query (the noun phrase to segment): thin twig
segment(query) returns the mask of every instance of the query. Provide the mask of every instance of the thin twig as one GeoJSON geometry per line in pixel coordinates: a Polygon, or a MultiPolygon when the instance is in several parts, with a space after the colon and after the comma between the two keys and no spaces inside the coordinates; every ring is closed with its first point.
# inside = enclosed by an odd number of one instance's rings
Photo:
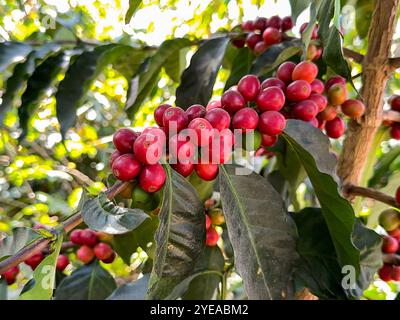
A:
{"type": "Polygon", "coordinates": [[[393,71],[399,68],[400,66],[400,57],[396,57],[394,58],[390,58],[389,61],[390,67],[392,71],[393,71]]]}
{"type": "Polygon", "coordinates": [[[387,110],[383,112],[383,121],[387,121],[400,122],[400,112],[392,110],[387,110]]]}
{"type": "Polygon", "coordinates": [[[343,52],[346,57],[351,58],[356,62],[361,64],[364,58],[364,54],[363,56],[362,54],[347,48],[343,48],[343,52]]]}
{"type": "MultiPolygon", "coordinates": [[[[0,262],[0,274],[4,273],[4,272],[13,267],[18,265],[33,255],[42,251],[46,249],[52,240],[47,238],[40,238],[30,244],[19,251],[14,255],[0,262]]],[[[78,212],[74,214],[61,224],[66,234],[83,222],[81,212],[78,212]]],[[[119,193],[126,188],[129,182],[119,182],[109,189],[104,192],[107,194],[108,199],[112,199],[119,193]]]]}
{"type": "Polygon", "coordinates": [[[400,205],[396,202],[395,198],[391,196],[371,188],[367,188],[353,185],[348,185],[344,186],[343,191],[346,195],[359,196],[370,198],[389,205],[393,207],[400,208],[400,205]]]}
{"type": "Polygon", "coordinates": [[[382,256],[383,259],[382,259],[384,263],[398,265],[400,265],[400,255],[393,253],[395,254],[388,254],[384,253],[382,256]]]}

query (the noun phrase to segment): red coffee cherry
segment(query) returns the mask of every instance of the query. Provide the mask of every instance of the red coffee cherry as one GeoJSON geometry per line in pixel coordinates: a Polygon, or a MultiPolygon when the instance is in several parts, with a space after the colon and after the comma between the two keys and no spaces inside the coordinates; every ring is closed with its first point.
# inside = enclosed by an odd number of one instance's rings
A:
{"type": "Polygon", "coordinates": [[[251,32],[251,33],[248,34],[246,38],[246,42],[247,46],[251,49],[254,49],[255,45],[261,41],[263,41],[263,37],[259,34],[251,32]]]}
{"type": "MultiPolygon", "coordinates": [[[[158,162],[162,156],[165,138],[165,136],[161,136],[156,135],[149,133],[144,133],[139,136],[136,140],[133,148],[135,156],[139,161],[145,164],[154,164],[158,162]]],[[[165,134],[162,132],[163,135],[165,134]]]]}
{"type": "Polygon", "coordinates": [[[214,227],[210,227],[206,232],[206,246],[210,246],[211,247],[217,245],[217,243],[219,239],[219,235],[215,228],[214,227]]]}
{"type": "Polygon", "coordinates": [[[392,268],[391,277],[393,281],[400,281],[400,266],[392,265],[392,268]]]}
{"type": "Polygon", "coordinates": [[[397,240],[393,237],[389,236],[384,236],[386,237],[383,237],[382,247],[382,251],[385,253],[395,253],[397,252],[399,248],[399,244],[397,240]]]}
{"type": "Polygon", "coordinates": [[[25,263],[25,264],[29,265],[32,269],[33,270],[37,269],[36,268],[41,262],[45,257],[43,253],[41,252],[40,252],[33,255],[24,261],[25,263]]]}
{"type": "Polygon", "coordinates": [[[398,95],[392,95],[389,99],[388,101],[390,105],[392,110],[396,111],[400,111],[400,96],[398,95]]]}
{"type": "Polygon", "coordinates": [[[391,126],[390,134],[393,139],[400,140],[400,123],[393,123],[391,126]]]}
{"type": "Polygon", "coordinates": [[[239,110],[234,116],[232,120],[232,127],[235,129],[240,129],[245,132],[249,130],[252,130],[257,128],[258,124],[258,115],[256,111],[254,109],[250,108],[244,108],[240,110],[239,110]]]}
{"type": "Polygon", "coordinates": [[[206,109],[206,111],[209,111],[216,108],[222,108],[222,105],[220,100],[216,100],[218,101],[211,101],[207,104],[206,109]]]}
{"type": "Polygon", "coordinates": [[[88,228],[81,231],[80,238],[84,246],[85,245],[90,247],[94,247],[98,242],[98,240],[97,235],[95,231],[88,228]]]}
{"type": "Polygon", "coordinates": [[[268,27],[272,27],[278,29],[280,29],[281,28],[282,20],[279,16],[275,15],[276,16],[273,16],[268,19],[268,23],[267,25],[268,27]]]}
{"type": "MultiPolygon", "coordinates": [[[[208,154],[204,155],[204,152],[201,157],[208,158],[210,163],[217,164],[222,164],[227,162],[231,157],[235,139],[234,138],[234,134],[229,129],[225,129],[219,132],[215,132],[213,140],[208,149],[208,154]]],[[[204,151],[206,150],[201,150],[204,151]]]]}
{"type": "Polygon", "coordinates": [[[190,106],[186,111],[186,113],[188,117],[189,122],[194,119],[197,118],[202,118],[205,116],[206,112],[206,108],[203,106],[199,104],[197,104],[190,106]]]}
{"type": "Polygon", "coordinates": [[[235,113],[246,105],[246,102],[242,95],[237,91],[230,89],[224,93],[221,98],[222,107],[231,115],[235,113]]]}
{"type": "Polygon", "coordinates": [[[84,244],[83,243],[81,238],[81,234],[82,230],[78,229],[76,229],[72,231],[70,235],[70,241],[75,244],[80,245],[84,244]]]}
{"type": "Polygon", "coordinates": [[[267,28],[267,22],[268,22],[267,18],[263,17],[257,17],[255,21],[254,22],[254,30],[263,31],[267,28]]]}
{"type": "Polygon", "coordinates": [[[328,100],[331,105],[337,106],[343,104],[347,99],[347,90],[345,85],[337,83],[331,86],[328,91],[328,100]]]}
{"type": "Polygon", "coordinates": [[[277,142],[278,138],[276,135],[261,134],[261,143],[263,147],[271,147],[277,142]]]}
{"type": "Polygon", "coordinates": [[[314,117],[315,118],[313,118],[308,121],[307,122],[311,125],[317,128],[319,127],[319,123],[318,119],[314,117]]]}
{"type": "Polygon", "coordinates": [[[206,112],[205,119],[209,121],[213,128],[217,129],[219,131],[229,128],[231,119],[229,113],[225,110],[220,108],[216,108],[206,112]]]}
{"type": "Polygon", "coordinates": [[[95,256],[93,249],[85,245],[79,248],[76,253],[77,257],[77,259],[86,264],[90,263],[94,258],[95,256]]]}
{"type": "Polygon", "coordinates": [[[196,136],[195,143],[199,146],[204,146],[210,144],[211,141],[213,136],[213,128],[209,121],[205,119],[201,118],[196,118],[198,119],[194,119],[189,123],[188,128],[194,131],[196,136]]]}
{"type": "Polygon", "coordinates": [[[276,111],[267,111],[263,113],[262,113],[259,118],[259,131],[263,134],[273,135],[277,135],[281,134],[284,129],[286,125],[286,121],[283,115],[280,113],[276,111]]]}
{"type": "Polygon", "coordinates": [[[292,75],[292,79],[293,81],[298,80],[304,80],[308,82],[309,83],[313,82],[316,78],[318,74],[318,68],[313,62],[307,61],[303,61],[296,65],[296,66],[293,70],[292,75]]]}
{"type": "Polygon", "coordinates": [[[348,99],[342,104],[341,108],[343,113],[347,116],[353,119],[357,119],[361,117],[364,114],[365,110],[365,106],[361,101],[354,99],[348,99]]]}
{"type": "Polygon", "coordinates": [[[177,132],[179,132],[185,128],[187,127],[188,123],[189,122],[188,117],[184,110],[178,107],[171,107],[166,110],[165,111],[163,117],[163,124],[164,126],[167,130],[169,132],[175,128],[176,128],[177,132]]]}
{"type": "Polygon", "coordinates": [[[321,94],[323,93],[325,88],[324,84],[321,80],[317,79],[314,79],[310,84],[312,93],[321,94]]]}
{"type": "Polygon", "coordinates": [[[173,107],[169,104],[161,104],[155,109],[154,114],[154,118],[157,124],[161,127],[164,125],[163,122],[163,117],[164,113],[168,108],[173,107]]]}
{"type": "Polygon", "coordinates": [[[263,41],[258,42],[254,47],[253,52],[256,56],[258,56],[260,55],[268,49],[268,45],[263,41]]]}
{"type": "Polygon", "coordinates": [[[309,83],[307,81],[303,80],[297,80],[291,83],[290,83],[286,90],[286,98],[290,101],[299,101],[307,99],[310,96],[311,92],[311,87],[309,83]]]}
{"type": "Polygon", "coordinates": [[[291,17],[289,16],[287,16],[283,18],[281,24],[281,31],[284,32],[285,32],[292,29],[294,25],[291,17]]]}
{"type": "Polygon", "coordinates": [[[338,75],[336,75],[331,77],[327,80],[327,81],[325,85],[325,90],[328,91],[329,91],[330,87],[335,84],[339,84],[346,85],[346,79],[338,75]]]}
{"type": "Polygon", "coordinates": [[[328,105],[325,109],[318,114],[318,119],[319,119],[323,121],[330,121],[336,118],[337,114],[337,112],[336,107],[328,105]]]}
{"type": "Polygon", "coordinates": [[[281,80],[277,78],[268,78],[264,80],[261,85],[261,90],[271,87],[277,87],[279,88],[284,92],[286,88],[286,84],[281,80]]]}
{"type": "Polygon", "coordinates": [[[309,100],[313,101],[318,107],[318,112],[320,112],[324,110],[327,107],[328,101],[326,97],[320,94],[311,94],[309,98],[309,100]]]}
{"type": "Polygon", "coordinates": [[[134,142],[139,135],[139,134],[128,128],[122,128],[117,131],[113,136],[113,143],[117,150],[122,153],[131,153],[132,151],[132,147],[134,142]]]}
{"type": "Polygon", "coordinates": [[[309,44],[309,46],[307,48],[306,55],[306,59],[309,60],[317,60],[315,59],[318,54],[318,50],[317,46],[313,45],[314,44],[309,44]]]}
{"type": "Polygon", "coordinates": [[[130,181],[134,179],[139,173],[141,169],[141,164],[136,158],[133,154],[123,154],[123,155],[114,160],[112,167],[112,171],[115,177],[120,180],[123,181],[130,181]]]}
{"type": "Polygon", "coordinates": [[[344,134],[345,128],[345,124],[343,120],[341,118],[337,117],[336,118],[330,121],[327,121],[325,126],[326,134],[330,137],[336,139],[340,137],[344,134]]]}
{"type": "Polygon", "coordinates": [[[245,43],[245,38],[239,37],[232,40],[232,45],[236,47],[237,48],[243,48],[245,46],[246,42],[245,43]]]}
{"type": "Polygon", "coordinates": [[[293,115],[296,119],[300,119],[304,121],[309,121],[313,118],[318,114],[318,107],[314,101],[310,100],[304,100],[295,104],[292,110],[293,115]]]}
{"type": "Polygon", "coordinates": [[[388,264],[384,264],[381,268],[378,273],[380,278],[380,279],[387,282],[392,280],[392,265],[388,264]]]}
{"type": "Polygon", "coordinates": [[[190,141],[195,139],[189,139],[182,133],[179,134],[174,136],[169,140],[169,153],[171,162],[179,162],[185,164],[194,163],[195,149],[195,144],[190,141]]]}
{"type": "MultiPolygon", "coordinates": [[[[314,26],[314,28],[311,35],[311,39],[317,39],[318,37],[318,26],[314,26]]],[[[300,27],[300,34],[302,34],[308,26],[310,24],[306,23],[303,23],[300,27]]]]}
{"type": "Polygon", "coordinates": [[[206,230],[208,230],[211,226],[211,219],[207,214],[205,215],[206,219],[206,230]]]}
{"type": "Polygon", "coordinates": [[[61,271],[61,272],[65,270],[65,268],[69,265],[70,261],[68,257],[66,255],[60,254],[57,259],[56,268],[57,270],[61,271]]]}
{"type": "Polygon", "coordinates": [[[13,266],[15,267],[12,267],[7,270],[2,274],[1,275],[6,281],[8,285],[15,283],[16,279],[17,276],[19,272],[19,267],[17,266],[13,266]]]}
{"type": "Polygon", "coordinates": [[[194,163],[189,163],[191,162],[185,163],[181,163],[179,162],[175,164],[171,164],[171,166],[173,169],[184,177],[187,177],[191,175],[194,170],[194,163]]]}
{"type": "Polygon", "coordinates": [[[122,155],[122,153],[117,150],[116,150],[111,154],[109,162],[110,167],[112,167],[112,165],[115,159],[122,155]]]}
{"type": "Polygon", "coordinates": [[[279,43],[282,41],[282,35],[278,28],[269,27],[264,30],[262,37],[264,41],[267,45],[271,45],[279,43]]]}
{"type": "Polygon", "coordinates": [[[210,181],[215,179],[218,174],[218,166],[217,164],[209,163],[197,163],[199,164],[195,164],[195,171],[198,176],[202,179],[206,181],[210,181]]]}
{"type": "Polygon", "coordinates": [[[115,252],[113,251],[110,257],[106,259],[102,260],[102,262],[106,264],[110,264],[115,260],[116,256],[115,252]]]}
{"type": "Polygon", "coordinates": [[[243,22],[241,25],[242,30],[247,31],[254,31],[255,26],[254,25],[254,21],[250,20],[243,22]]]}
{"type": "Polygon", "coordinates": [[[321,131],[322,130],[325,128],[326,121],[321,119],[321,118],[317,116],[317,118],[316,118],[318,122],[318,127],[321,131]]]}
{"type": "Polygon", "coordinates": [[[165,183],[166,177],[166,173],[162,165],[157,163],[157,164],[145,166],[142,170],[139,177],[139,183],[141,188],[145,191],[149,193],[153,193],[161,189],[165,183]]]}
{"type": "Polygon", "coordinates": [[[290,83],[292,80],[292,73],[297,64],[294,63],[289,61],[282,64],[281,64],[277,70],[276,76],[286,84],[290,83]]]}
{"type": "Polygon", "coordinates": [[[268,87],[270,88],[263,89],[258,95],[256,99],[256,103],[260,111],[271,111],[269,110],[277,111],[281,110],[285,103],[285,95],[282,90],[278,87],[268,87]]]}
{"type": "Polygon", "coordinates": [[[243,77],[242,77],[238,83],[237,88],[240,93],[246,101],[253,101],[256,97],[260,90],[260,82],[257,76],[253,75],[247,75],[243,77]]]}
{"type": "Polygon", "coordinates": [[[112,248],[108,244],[104,243],[98,243],[94,248],[94,252],[98,260],[105,260],[109,258],[113,253],[114,252],[112,248]]]}

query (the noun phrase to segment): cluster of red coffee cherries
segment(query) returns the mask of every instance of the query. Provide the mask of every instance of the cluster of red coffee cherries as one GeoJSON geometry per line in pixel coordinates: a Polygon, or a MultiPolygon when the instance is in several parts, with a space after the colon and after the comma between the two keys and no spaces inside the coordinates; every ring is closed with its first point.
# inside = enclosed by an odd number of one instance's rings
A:
{"type": "MultiPolygon", "coordinates": [[[[390,134],[393,139],[400,140],[400,123],[398,122],[389,122],[391,123],[386,123],[391,126],[390,134]]],[[[400,112],[400,96],[398,95],[392,95],[389,99],[388,101],[392,110],[399,112],[400,112]]]]}
{"type": "Polygon", "coordinates": [[[215,226],[219,226],[225,223],[224,215],[222,209],[216,206],[216,201],[213,199],[206,200],[204,205],[205,209],[206,219],[206,245],[211,247],[217,245],[218,239],[219,241],[220,236],[215,227],[215,226]]]}
{"type": "Polygon", "coordinates": [[[76,229],[71,232],[70,236],[70,240],[72,243],[80,246],[76,252],[76,256],[78,260],[85,264],[92,262],[96,258],[104,263],[108,264],[113,262],[116,256],[115,252],[109,244],[112,239],[112,236],[103,232],[97,232],[87,228],[85,229],[76,229]]]}
{"type": "Polygon", "coordinates": [[[293,27],[293,22],[291,17],[289,16],[282,18],[278,16],[273,16],[268,19],[264,17],[259,17],[254,20],[250,20],[246,21],[241,24],[241,29],[249,34],[244,38],[238,38],[233,40],[233,44],[237,47],[243,47],[246,45],[257,55],[262,53],[270,46],[282,42],[285,37],[285,32],[291,30],[293,27]]]}

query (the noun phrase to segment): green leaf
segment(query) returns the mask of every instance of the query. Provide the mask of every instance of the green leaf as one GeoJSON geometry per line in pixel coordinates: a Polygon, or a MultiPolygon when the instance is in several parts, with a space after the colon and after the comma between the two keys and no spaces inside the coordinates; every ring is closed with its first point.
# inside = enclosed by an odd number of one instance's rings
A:
{"type": "Polygon", "coordinates": [[[8,290],[8,286],[6,280],[3,278],[1,278],[0,281],[0,301],[3,300],[7,300],[8,298],[8,293],[7,295],[8,290]]]}
{"type": "Polygon", "coordinates": [[[117,287],[114,279],[110,273],[102,267],[100,265],[97,260],[89,264],[83,266],[76,270],[69,276],[63,279],[57,289],[55,295],[55,300],[105,300],[117,287]]]}
{"type": "Polygon", "coordinates": [[[388,179],[393,173],[391,167],[394,162],[399,159],[400,151],[400,146],[396,146],[389,151],[381,156],[375,165],[373,175],[370,179],[368,183],[368,187],[373,187],[385,185],[388,179]]]}
{"type": "Polygon", "coordinates": [[[118,57],[135,49],[129,46],[116,44],[109,44],[97,47],[93,50],[82,53],[70,66],[67,71],[64,79],[60,82],[56,96],[56,103],[57,117],[60,124],[62,136],[65,136],[67,130],[75,124],[76,118],[76,110],[82,104],[86,94],[93,82],[106,66],[118,57]]]}
{"type": "Polygon", "coordinates": [[[135,229],[127,233],[119,235],[114,236],[113,241],[113,248],[116,252],[123,260],[128,266],[131,262],[130,259],[133,253],[140,247],[152,258],[155,258],[153,253],[155,244],[154,243],[154,235],[159,223],[158,218],[154,217],[150,219],[147,219],[140,225],[135,229]],[[150,242],[153,244],[149,247],[150,242]]]}
{"type": "Polygon", "coordinates": [[[231,87],[237,84],[244,75],[249,74],[254,58],[254,54],[246,47],[244,48],[238,49],[236,54],[233,60],[230,75],[225,85],[224,91],[228,90],[231,87]]]}
{"type": "Polygon", "coordinates": [[[373,1],[371,0],[358,0],[355,6],[355,15],[356,29],[360,38],[360,39],[364,39],[368,34],[369,28],[371,21],[373,10],[373,1]]]}
{"type": "Polygon", "coordinates": [[[351,236],[355,221],[355,215],[351,204],[340,195],[338,191],[338,185],[336,181],[335,171],[336,159],[329,151],[330,144],[328,137],[319,130],[300,120],[289,120],[283,135],[283,137],[296,154],[305,169],[312,184],[316,195],[321,205],[322,211],[335,247],[339,260],[341,266],[348,265],[353,265],[358,276],[360,269],[360,253],[354,245],[352,241],[351,236]]]}
{"type": "Polygon", "coordinates": [[[176,105],[185,109],[194,104],[206,105],[209,101],[212,95],[214,85],[216,80],[217,74],[221,66],[227,46],[230,41],[228,37],[224,36],[208,40],[203,43],[192,57],[189,65],[182,75],[180,84],[176,91],[176,105]]]}
{"type": "Polygon", "coordinates": [[[55,81],[57,76],[67,65],[69,61],[69,57],[63,52],[57,54],[48,58],[40,65],[36,69],[28,80],[26,89],[23,94],[21,100],[21,105],[18,110],[18,111],[22,133],[19,139],[21,140],[27,135],[28,122],[31,117],[39,105],[41,99],[44,97],[55,81]]]}
{"type": "Polygon", "coordinates": [[[271,46],[257,58],[254,61],[250,71],[251,74],[262,75],[266,74],[272,71],[285,61],[301,52],[302,48],[301,42],[298,40],[293,40],[289,41],[284,41],[279,44],[271,46]]]}
{"type": "Polygon", "coordinates": [[[18,42],[4,42],[0,44],[0,72],[4,72],[7,67],[15,62],[24,60],[28,54],[32,51],[32,47],[26,44],[18,42]]]}
{"type": "Polygon", "coordinates": [[[29,228],[21,227],[17,227],[12,230],[12,234],[3,239],[1,243],[0,250],[0,261],[1,261],[12,255],[16,254],[16,253],[34,240],[40,236],[36,232],[29,228]]]}
{"type": "Polygon", "coordinates": [[[269,183],[267,179],[253,172],[251,174],[242,167],[227,165],[220,167],[219,179],[221,199],[229,235],[235,254],[235,266],[242,278],[249,299],[277,299],[290,298],[292,294],[291,273],[296,260],[295,249],[295,236],[294,227],[283,205],[282,198],[269,183]]]}
{"type": "Polygon", "coordinates": [[[82,210],[82,218],[89,228],[98,231],[102,231],[111,234],[122,234],[133,230],[142,224],[149,216],[143,211],[139,209],[135,209],[123,208],[115,205],[112,201],[108,200],[105,193],[100,193],[97,197],[87,200],[84,204],[82,210]]]}
{"type": "Polygon", "coordinates": [[[18,63],[15,67],[11,76],[7,80],[5,87],[6,89],[2,97],[2,102],[0,106],[0,121],[1,123],[5,113],[12,108],[15,99],[26,84],[26,83],[29,78],[34,72],[36,67],[40,62],[47,57],[56,53],[60,48],[58,45],[52,44],[43,45],[43,46],[36,50],[31,51],[27,57],[23,62],[18,63]]]}
{"type": "Polygon", "coordinates": [[[313,1],[311,0],[289,0],[292,14],[291,14],[294,24],[296,24],[297,19],[300,14],[306,9],[307,9],[310,4],[313,1]]]}
{"type": "Polygon", "coordinates": [[[123,285],[117,288],[106,300],[144,300],[147,291],[150,275],[148,274],[144,274],[143,277],[133,283],[123,285]]]}
{"type": "Polygon", "coordinates": [[[129,24],[135,12],[136,12],[142,1],[140,0],[129,0],[129,7],[127,13],[126,11],[125,20],[125,24],[129,24]]]}
{"type": "Polygon", "coordinates": [[[186,55],[189,51],[188,48],[182,48],[174,53],[174,55],[170,56],[166,61],[164,65],[164,67],[165,71],[170,78],[175,82],[179,82],[182,73],[186,67],[186,55]]]}
{"type": "Polygon", "coordinates": [[[193,272],[194,267],[204,247],[205,239],[205,219],[204,210],[195,190],[191,184],[167,165],[166,164],[167,180],[165,184],[161,210],[159,215],[160,223],[156,233],[156,253],[147,296],[148,299],[163,299],[169,295],[174,287],[193,272]]]}
{"type": "Polygon", "coordinates": [[[224,271],[224,258],[222,253],[218,246],[212,247],[206,247],[197,263],[195,267],[195,272],[203,272],[193,279],[184,295],[182,297],[183,300],[209,300],[213,299],[220,283],[222,279],[222,275],[224,271]],[[206,271],[216,271],[220,273],[206,273],[206,271]]]}
{"type": "Polygon", "coordinates": [[[348,285],[347,281],[342,282],[347,274],[348,270],[342,270],[338,262],[334,246],[320,208],[307,208],[293,215],[298,230],[299,238],[297,246],[297,250],[301,258],[296,270],[296,282],[310,289],[312,293],[323,299],[357,299],[361,297],[364,291],[374,279],[374,275],[382,265],[381,242],[381,237],[374,231],[365,227],[360,221],[356,221],[352,238],[355,244],[361,250],[361,272],[359,276],[351,289],[345,289],[341,286],[344,284],[348,285]]]}
{"type": "Polygon", "coordinates": [[[21,300],[49,300],[52,298],[55,285],[56,267],[57,261],[61,248],[63,240],[63,236],[59,236],[56,241],[53,252],[47,256],[45,258],[36,268],[33,275],[33,278],[35,282],[32,288],[28,291],[23,293],[19,298],[21,300]]]}
{"type": "Polygon", "coordinates": [[[142,64],[138,72],[134,77],[138,77],[138,83],[136,93],[135,95],[130,94],[126,104],[125,108],[129,116],[133,116],[140,107],[156,85],[156,81],[163,66],[170,57],[174,56],[177,52],[183,48],[188,47],[193,43],[189,40],[184,38],[177,38],[175,39],[167,40],[162,43],[156,53],[142,64]]]}

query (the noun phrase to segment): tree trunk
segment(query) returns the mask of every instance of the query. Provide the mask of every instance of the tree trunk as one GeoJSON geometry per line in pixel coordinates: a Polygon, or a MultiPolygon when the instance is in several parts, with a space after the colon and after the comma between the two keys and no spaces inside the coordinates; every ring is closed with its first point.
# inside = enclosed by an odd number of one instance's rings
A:
{"type": "Polygon", "coordinates": [[[363,117],[358,120],[351,120],[348,125],[347,134],[339,162],[338,173],[342,180],[343,185],[359,185],[366,162],[370,153],[376,150],[370,150],[376,133],[382,122],[383,114],[383,98],[385,86],[390,75],[391,69],[389,62],[392,39],[394,31],[399,0],[374,0],[374,9],[368,35],[368,50],[362,62],[362,74],[363,86],[361,91],[361,95],[366,107],[366,111],[363,117]]]}

